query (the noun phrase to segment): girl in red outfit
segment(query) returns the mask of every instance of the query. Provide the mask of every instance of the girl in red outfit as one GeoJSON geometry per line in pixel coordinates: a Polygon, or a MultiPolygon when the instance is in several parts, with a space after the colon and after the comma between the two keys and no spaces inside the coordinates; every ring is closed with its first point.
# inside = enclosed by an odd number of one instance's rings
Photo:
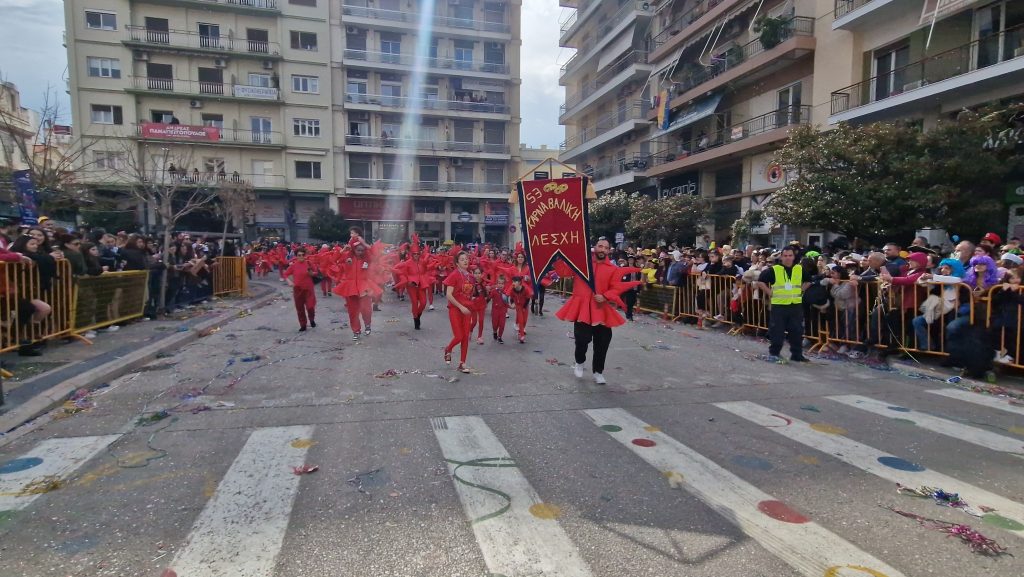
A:
{"type": "Polygon", "coordinates": [[[512,284],[506,293],[509,298],[510,302],[516,309],[516,321],[518,336],[520,344],[525,343],[525,329],[529,313],[528,306],[532,297],[532,292],[528,286],[524,283],[524,278],[515,275],[512,279],[512,284]]]}
{"type": "Polygon", "coordinates": [[[307,316],[309,326],[316,328],[315,317],[316,299],[313,278],[317,273],[316,266],[306,260],[306,249],[300,248],[295,251],[295,258],[283,273],[284,277],[289,285],[293,287],[293,297],[298,317],[301,333],[307,330],[307,316]]]}
{"type": "Polygon", "coordinates": [[[484,343],[482,336],[484,325],[484,321],[488,297],[486,288],[483,277],[483,269],[479,266],[473,267],[474,287],[474,291],[471,309],[472,313],[471,318],[471,333],[475,327],[477,330],[477,345],[483,345],[484,343]]]}
{"type": "Polygon", "coordinates": [[[343,253],[340,265],[341,279],[333,292],[345,298],[350,323],[353,333],[353,340],[358,340],[361,334],[369,336],[371,332],[372,306],[374,295],[381,291],[380,287],[374,284],[371,274],[371,263],[373,258],[362,239],[358,237],[353,239],[343,253]],[[360,323],[361,318],[365,328],[360,323]]]}
{"type": "Polygon", "coordinates": [[[494,340],[503,345],[503,332],[505,327],[507,315],[509,307],[509,301],[505,291],[505,275],[498,275],[496,285],[489,290],[488,300],[492,302],[491,317],[491,322],[494,340]]]}
{"type": "Polygon", "coordinates": [[[470,373],[465,365],[469,347],[471,319],[472,313],[471,309],[475,283],[474,279],[468,268],[470,259],[468,253],[462,251],[455,257],[456,269],[447,275],[444,281],[448,303],[449,318],[453,334],[453,338],[444,349],[444,359],[447,364],[451,364],[451,353],[457,345],[461,345],[459,371],[465,373],[470,373]]]}
{"type": "Polygon", "coordinates": [[[398,263],[394,268],[394,273],[398,281],[396,288],[401,287],[407,290],[410,301],[415,330],[420,330],[421,324],[420,318],[427,305],[427,301],[432,292],[436,277],[436,264],[420,246],[418,240],[418,236],[414,234],[408,260],[398,263]]]}

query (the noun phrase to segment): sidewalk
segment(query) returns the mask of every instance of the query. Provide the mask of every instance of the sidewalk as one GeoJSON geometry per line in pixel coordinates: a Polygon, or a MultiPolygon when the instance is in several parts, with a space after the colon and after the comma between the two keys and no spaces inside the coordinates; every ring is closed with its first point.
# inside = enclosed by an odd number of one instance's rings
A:
{"type": "Polygon", "coordinates": [[[69,394],[80,388],[91,388],[115,378],[158,357],[160,353],[178,348],[209,331],[274,300],[282,294],[281,285],[269,282],[250,282],[250,297],[217,299],[177,313],[168,319],[132,321],[113,332],[99,331],[91,346],[75,339],[51,341],[40,357],[21,357],[15,352],[0,355],[5,369],[14,374],[13,378],[2,380],[5,404],[0,405],[0,436],[66,400],[69,394]]]}

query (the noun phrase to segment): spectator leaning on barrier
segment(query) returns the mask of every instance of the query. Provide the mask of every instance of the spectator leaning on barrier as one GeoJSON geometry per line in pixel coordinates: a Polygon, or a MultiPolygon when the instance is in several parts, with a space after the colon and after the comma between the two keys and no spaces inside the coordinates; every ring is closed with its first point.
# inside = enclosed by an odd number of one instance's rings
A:
{"type": "Polygon", "coordinates": [[[59,232],[55,235],[58,245],[58,249],[71,265],[71,271],[74,276],[83,276],[87,274],[85,259],[81,251],[81,241],[76,235],[64,232],[59,232]]]}
{"type": "MultiPolygon", "coordinates": [[[[55,257],[45,252],[45,234],[41,229],[33,228],[27,234],[20,236],[13,244],[10,250],[28,257],[38,270],[39,276],[39,291],[40,297],[51,289],[53,281],[57,273],[55,257]]],[[[51,313],[51,306],[41,299],[30,299],[21,300],[18,304],[18,325],[26,326],[31,322],[39,323],[51,313]]],[[[44,342],[33,342],[28,339],[23,339],[19,348],[19,355],[26,356],[40,356],[44,342]]]]}
{"type": "Polygon", "coordinates": [[[778,362],[782,347],[787,338],[790,345],[791,359],[796,362],[808,362],[802,353],[803,324],[801,298],[803,292],[810,284],[803,279],[812,277],[813,271],[804,271],[802,266],[796,263],[796,248],[790,246],[782,249],[780,256],[781,263],[765,269],[758,278],[758,288],[771,299],[769,333],[770,343],[768,361],[778,362]]]}

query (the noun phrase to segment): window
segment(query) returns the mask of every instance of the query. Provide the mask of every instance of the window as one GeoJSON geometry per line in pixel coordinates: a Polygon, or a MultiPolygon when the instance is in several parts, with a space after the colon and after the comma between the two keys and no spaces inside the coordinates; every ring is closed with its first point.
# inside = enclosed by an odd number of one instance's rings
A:
{"type": "Polygon", "coordinates": [[[503,122],[484,122],[484,144],[496,144],[501,145],[505,144],[505,127],[503,122]]]}
{"type": "Polygon", "coordinates": [[[906,71],[905,66],[910,62],[910,47],[906,44],[897,47],[876,51],[874,60],[876,77],[874,91],[876,100],[887,98],[892,95],[902,93],[906,84],[906,71]]]}
{"type": "Polygon", "coordinates": [[[455,40],[455,67],[462,69],[468,69],[472,68],[473,58],[473,53],[474,41],[455,40]]]}
{"type": "Polygon", "coordinates": [[[399,100],[402,94],[402,88],[400,84],[381,84],[381,105],[396,107],[400,105],[400,101],[399,100]]]}
{"type": "Polygon", "coordinates": [[[297,179],[321,179],[321,162],[317,161],[295,161],[295,174],[297,179]]]}
{"type": "Polygon", "coordinates": [[[216,157],[211,158],[204,158],[203,161],[205,173],[211,175],[223,175],[226,173],[225,166],[225,162],[224,158],[216,157]]]}
{"type": "Polygon", "coordinates": [[[488,163],[486,166],[486,183],[494,185],[503,185],[506,183],[504,175],[504,165],[495,163],[488,163]]]}
{"type": "Polygon", "coordinates": [[[269,144],[272,140],[272,123],[270,117],[250,117],[251,133],[252,143],[269,144]]]}
{"type": "Polygon", "coordinates": [[[439,164],[437,159],[421,159],[419,162],[419,181],[426,182],[438,182],[439,178],[439,164]]]}
{"type": "Polygon", "coordinates": [[[353,156],[349,156],[349,178],[356,179],[370,179],[370,161],[369,157],[351,155],[353,156]]]}
{"type": "Polygon", "coordinates": [[[316,33],[297,31],[291,31],[290,34],[291,48],[312,51],[318,51],[316,33]]]}
{"type": "Polygon", "coordinates": [[[401,136],[401,122],[402,120],[400,116],[385,116],[382,118],[381,131],[382,137],[389,139],[400,138],[401,136]]]}
{"type": "Polygon", "coordinates": [[[454,142],[472,143],[474,139],[473,137],[474,129],[474,121],[456,120],[454,123],[454,142]]]}
{"type": "Polygon", "coordinates": [[[247,36],[247,45],[248,51],[252,53],[267,54],[269,53],[269,31],[264,29],[254,29],[248,28],[246,32],[247,36]]]}
{"type": "Polygon", "coordinates": [[[289,4],[295,5],[315,7],[317,6],[317,0],[289,0],[289,4]]]}
{"type": "Polygon", "coordinates": [[[307,137],[320,137],[320,120],[316,119],[297,119],[293,119],[293,132],[294,136],[307,137]]]}
{"type": "Polygon", "coordinates": [[[382,159],[382,175],[384,180],[392,180],[396,179],[396,166],[395,159],[393,156],[389,156],[382,159]]]}
{"type": "Polygon", "coordinates": [[[220,48],[220,28],[218,24],[197,23],[200,42],[200,47],[207,48],[220,48]]]}
{"type": "Polygon", "coordinates": [[[145,23],[146,41],[152,43],[165,44],[169,44],[170,40],[169,31],[169,21],[165,18],[145,17],[144,21],[145,23]]]}
{"type": "Polygon", "coordinates": [[[201,94],[224,95],[223,70],[219,68],[207,68],[199,67],[198,72],[199,90],[201,94]]]}
{"type": "MultiPolygon", "coordinates": [[[[367,36],[364,30],[358,29],[357,33],[346,32],[346,46],[347,50],[352,51],[365,52],[367,49],[367,36]]],[[[346,57],[358,58],[365,59],[365,55],[356,55],[348,54],[346,57]]]]}
{"type": "Polygon", "coordinates": [[[422,119],[421,121],[419,139],[423,141],[437,142],[439,138],[439,134],[438,127],[439,123],[438,119],[422,119]]]}
{"type": "Polygon", "coordinates": [[[116,30],[116,13],[93,11],[88,10],[85,12],[86,18],[86,22],[87,28],[103,30],[116,30]]]}
{"type": "Polygon", "coordinates": [[[201,118],[203,126],[214,127],[219,128],[223,128],[223,114],[209,114],[205,113],[201,115],[201,118]]]}
{"type": "Polygon", "coordinates": [[[474,169],[472,163],[464,161],[462,166],[455,166],[453,172],[454,178],[453,182],[460,183],[474,183],[474,169]]]}
{"type": "Polygon", "coordinates": [[[125,154],[121,152],[107,151],[94,151],[94,161],[95,167],[99,169],[114,170],[123,169],[125,164],[125,154]]]}
{"type": "Polygon", "coordinates": [[[271,77],[269,74],[257,73],[248,73],[248,85],[254,87],[271,88],[271,77]]]}
{"type": "Polygon", "coordinates": [[[91,107],[91,122],[94,124],[108,124],[119,125],[123,124],[123,114],[121,106],[94,104],[91,107]]]}
{"type": "Polygon", "coordinates": [[[346,86],[346,99],[352,102],[361,103],[367,102],[367,85],[366,81],[348,79],[346,86]]]}
{"type": "Polygon", "coordinates": [[[96,57],[87,57],[88,76],[92,77],[115,78],[121,78],[120,64],[119,59],[104,58],[96,57]]]}
{"type": "Polygon", "coordinates": [[[387,63],[400,63],[401,45],[401,35],[393,33],[381,32],[380,49],[382,56],[382,62],[387,63]]]}
{"type": "Polygon", "coordinates": [[[147,89],[154,90],[169,91],[173,90],[173,69],[171,64],[162,64],[151,62],[146,62],[147,89]]]}
{"type": "Polygon", "coordinates": [[[151,110],[151,118],[152,122],[166,124],[178,124],[175,120],[174,116],[172,111],[155,110],[151,110]]]}
{"type": "Polygon", "coordinates": [[[292,75],[292,80],[293,92],[300,93],[304,93],[319,94],[319,78],[315,76],[292,75]]]}

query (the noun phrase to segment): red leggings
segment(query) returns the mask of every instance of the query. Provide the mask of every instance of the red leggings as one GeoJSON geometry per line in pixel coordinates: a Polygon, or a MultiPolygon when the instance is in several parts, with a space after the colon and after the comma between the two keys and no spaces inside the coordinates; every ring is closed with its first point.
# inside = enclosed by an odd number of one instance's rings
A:
{"type": "Polygon", "coordinates": [[[293,287],[293,297],[300,327],[305,328],[307,325],[307,316],[309,321],[315,321],[316,296],[314,288],[305,288],[293,287]]]}
{"type": "Polygon", "coordinates": [[[519,338],[523,338],[526,334],[525,330],[529,314],[529,309],[525,306],[522,307],[516,306],[516,323],[519,338]]]}
{"type": "Polygon", "coordinates": [[[470,336],[472,336],[472,332],[474,328],[477,329],[477,339],[482,338],[484,326],[486,309],[471,309],[471,316],[470,336]]]}
{"type": "Polygon", "coordinates": [[[507,307],[502,307],[492,306],[491,322],[492,330],[500,339],[503,335],[503,333],[506,323],[506,316],[508,309],[507,307]]]}
{"type": "Polygon", "coordinates": [[[361,332],[362,328],[360,324],[360,315],[362,318],[363,324],[370,329],[372,310],[372,296],[349,296],[345,297],[349,320],[353,333],[357,333],[361,332]]]}
{"type": "Polygon", "coordinates": [[[453,334],[453,338],[445,348],[445,353],[451,353],[457,345],[461,345],[460,360],[460,364],[465,364],[468,352],[471,333],[471,315],[464,315],[458,308],[452,307],[448,308],[449,318],[453,334]]]}
{"type": "Polygon", "coordinates": [[[329,278],[324,278],[320,283],[321,291],[323,296],[326,297],[330,296],[330,292],[332,288],[332,282],[329,278]]]}
{"type": "Polygon", "coordinates": [[[426,307],[427,297],[430,291],[424,288],[410,286],[408,290],[411,306],[412,316],[419,319],[426,307]]]}

